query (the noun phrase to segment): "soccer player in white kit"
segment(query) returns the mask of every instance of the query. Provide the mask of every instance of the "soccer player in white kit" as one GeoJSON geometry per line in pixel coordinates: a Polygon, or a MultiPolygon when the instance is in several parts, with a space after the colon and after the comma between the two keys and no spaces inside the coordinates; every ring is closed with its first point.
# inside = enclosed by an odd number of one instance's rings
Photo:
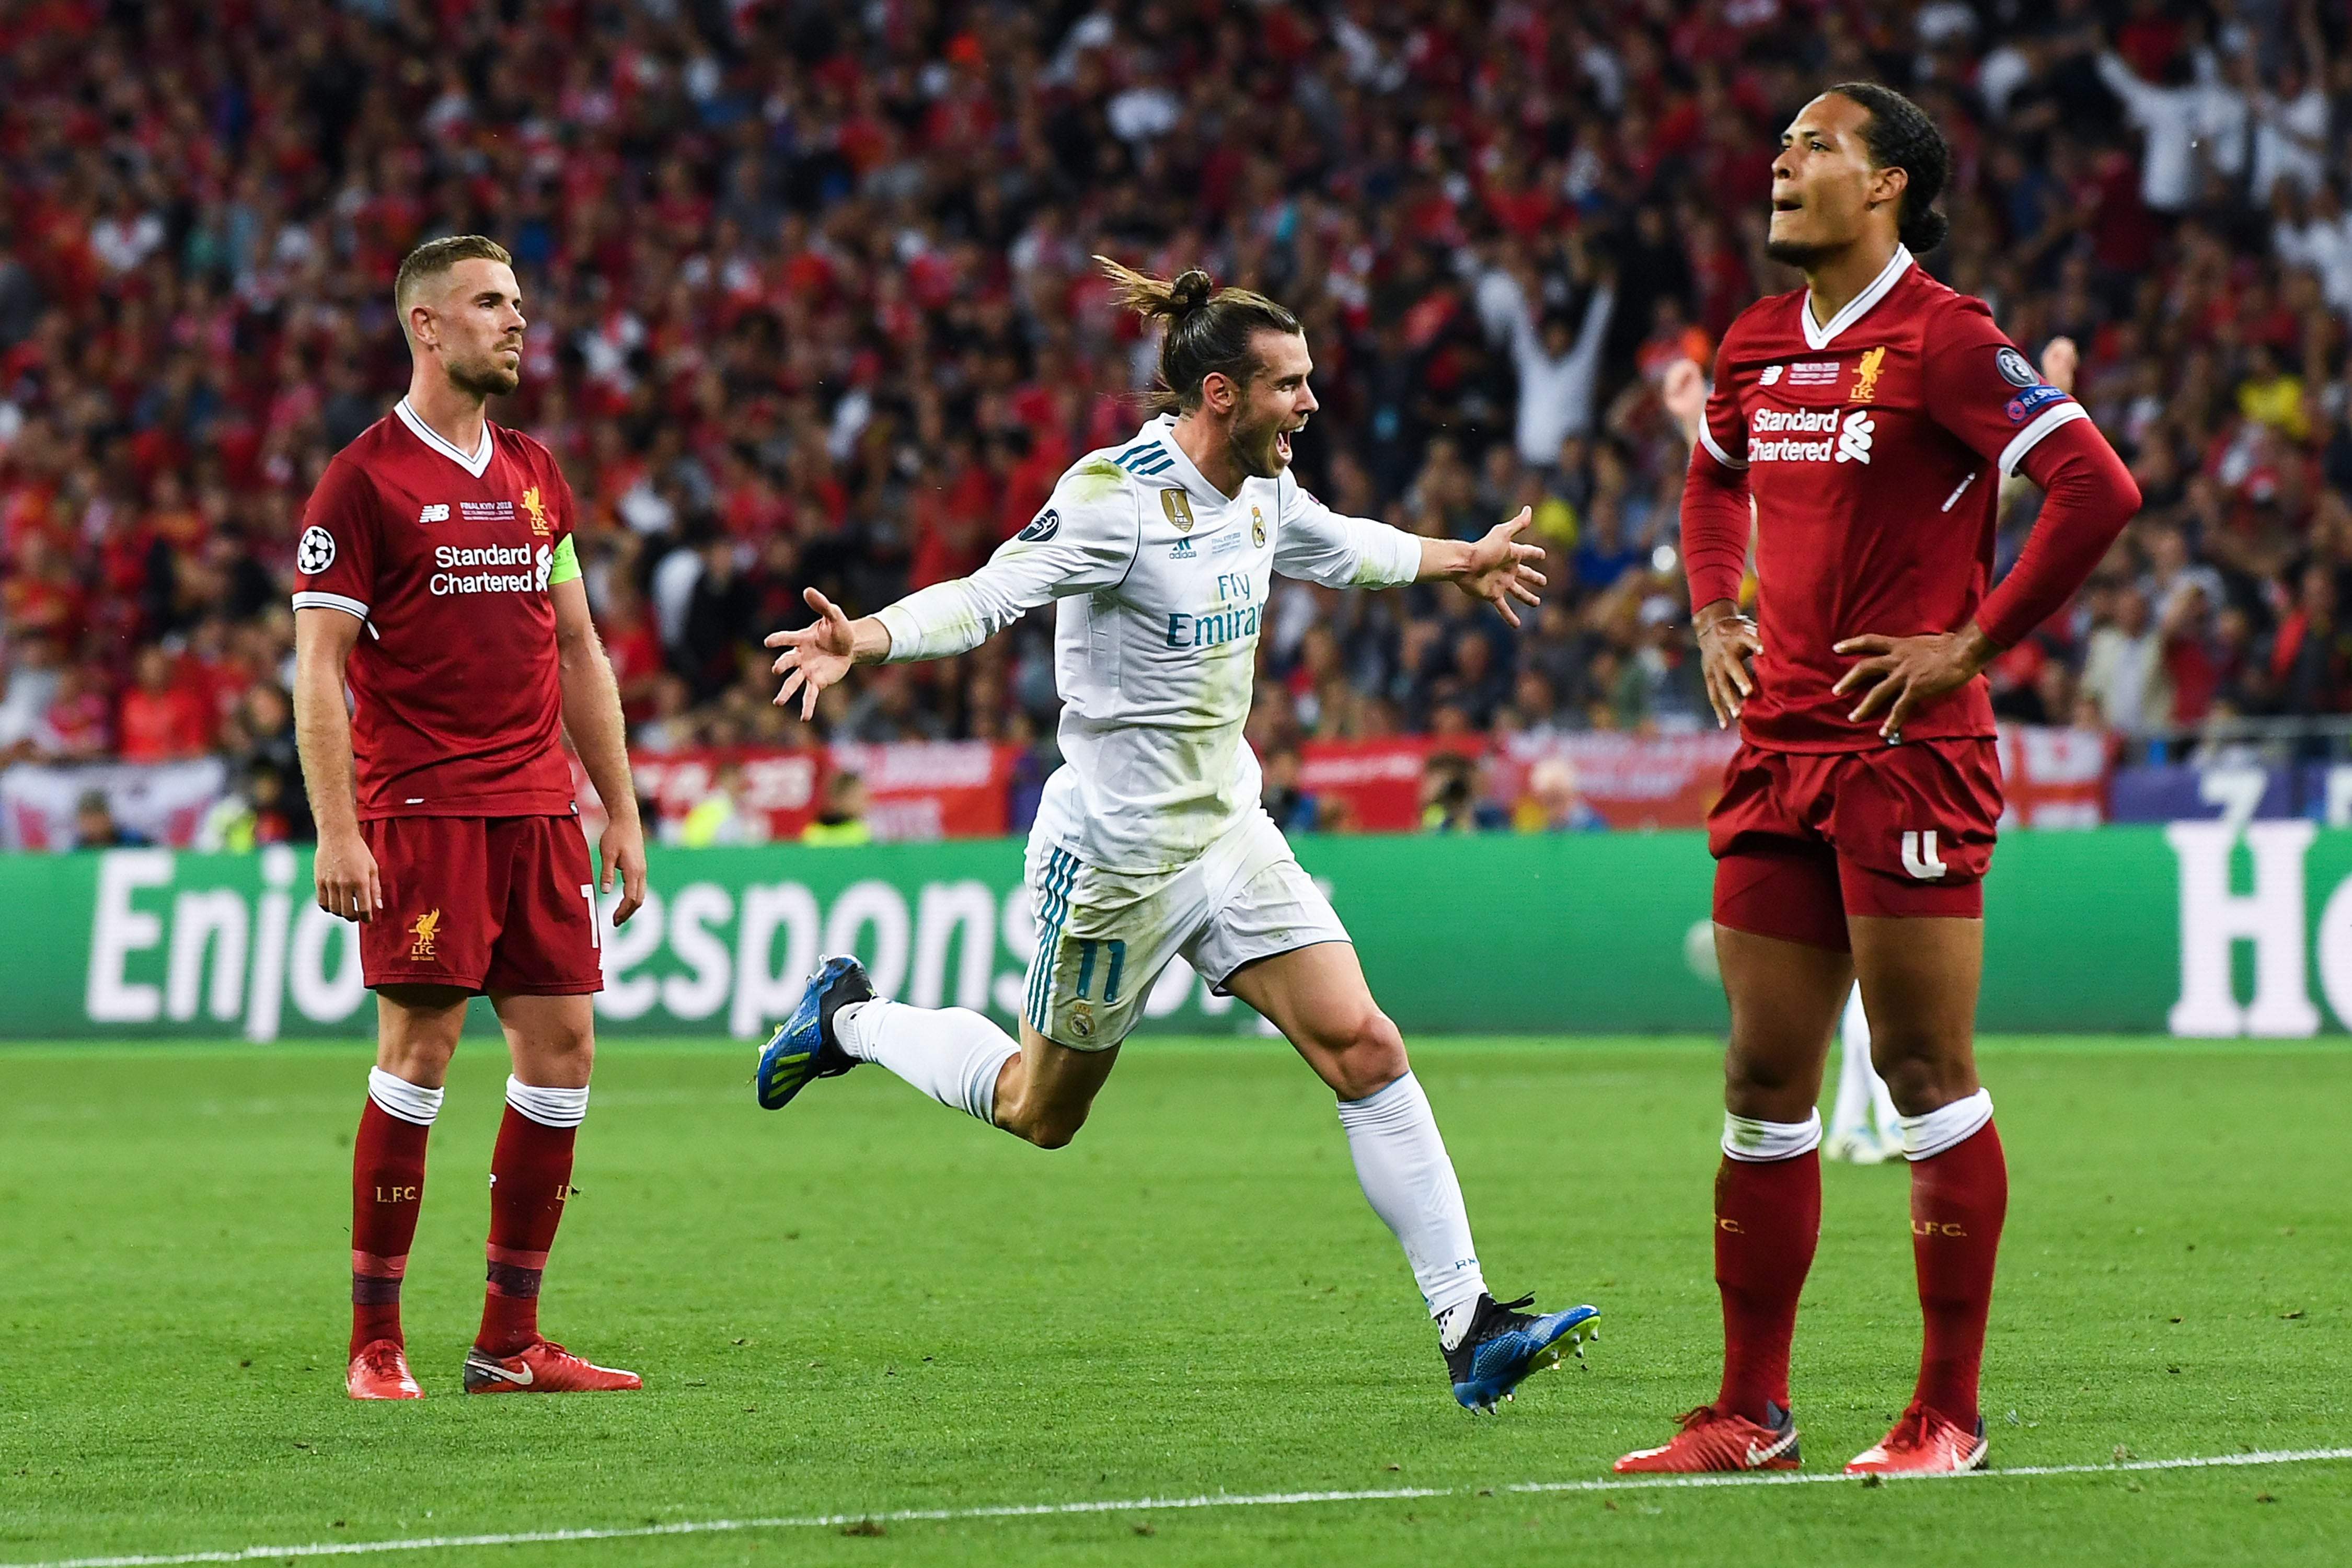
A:
{"type": "Polygon", "coordinates": [[[1474,542],[1418,538],[1376,521],[1334,515],[1288,473],[1293,437],[1318,405],[1307,385],[1312,362],[1297,318],[1273,301],[1189,270],[1170,283],[1103,260],[1126,305],[1163,324],[1154,416],[1126,444],[1088,454],[1063,475],[1044,511],[971,576],[926,588],[855,623],[812,588],[813,626],[772,635],[783,703],[798,694],[803,714],[855,665],[953,657],[1053,601],[1063,766],[1047,782],[1027,850],[1026,877],[1039,933],[1017,1042],[979,1012],[878,1001],[854,957],[828,958],[760,1058],[760,1101],[779,1109],[810,1081],[875,1061],[946,1104],[1046,1149],[1067,1145],[1083,1123],[1155,978],[1177,956],[1272,1021],[1332,1089],[1364,1194],[1402,1245],[1439,1333],[1456,1400],[1489,1411],[1523,1379],[1592,1335],[1591,1305],[1538,1316],[1487,1293],[1453,1165],[1395,1025],[1376,1006],[1345,930],[1260,805],[1261,771],[1243,735],[1272,574],[1363,589],[1445,579],[1495,605],[1516,626],[1515,603],[1538,603],[1539,549],[1515,542],[1527,512],[1474,542]]]}

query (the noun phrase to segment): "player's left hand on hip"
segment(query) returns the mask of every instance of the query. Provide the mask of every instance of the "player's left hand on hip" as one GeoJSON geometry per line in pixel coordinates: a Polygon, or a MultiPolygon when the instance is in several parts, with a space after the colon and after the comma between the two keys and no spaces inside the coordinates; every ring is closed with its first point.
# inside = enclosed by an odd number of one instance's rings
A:
{"type": "Polygon", "coordinates": [[[1904,723],[1918,707],[1964,685],[1988,663],[1990,650],[1974,626],[1961,632],[1896,637],[1872,634],[1844,639],[1832,646],[1836,654],[1865,656],[1839,679],[1832,689],[1835,694],[1863,693],[1849,717],[1858,723],[1884,710],[1879,734],[1891,741],[1899,741],[1904,723]]]}
{"type": "Polygon", "coordinates": [[[1465,591],[1495,606],[1513,628],[1522,624],[1513,602],[1538,605],[1546,579],[1538,568],[1545,553],[1540,546],[1518,542],[1516,537],[1531,523],[1531,510],[1524,506],[1516,517],[1495,527],[1473,547],[1468,562],[1457,582],[1465,591]]]}

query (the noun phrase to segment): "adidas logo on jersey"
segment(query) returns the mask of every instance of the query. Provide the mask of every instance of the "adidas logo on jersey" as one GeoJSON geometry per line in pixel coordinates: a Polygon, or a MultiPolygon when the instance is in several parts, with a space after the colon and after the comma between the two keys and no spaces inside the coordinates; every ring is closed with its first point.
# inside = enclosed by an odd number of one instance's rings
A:
{"type": "Polygon", "coordinates": [[[1865,465],[1869,463],[1874,423],[1866,410],[1857,409],[1846,416],[1839,435],[1834,458],[1838,462],[1853,461],[1865,465]]]}
{"type": "Polygon", "coordinates": [[[1191,540],[1187,538],[1179,540],[1171,550],[1170,556],[1171,560],[1185,560],[1195,559],[1197,555],[1191,540]]]}

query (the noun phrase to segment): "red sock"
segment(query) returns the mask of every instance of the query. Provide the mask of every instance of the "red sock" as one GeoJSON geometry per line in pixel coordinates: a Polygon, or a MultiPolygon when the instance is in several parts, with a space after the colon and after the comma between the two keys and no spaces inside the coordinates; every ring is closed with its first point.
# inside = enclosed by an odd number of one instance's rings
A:
{"type": "Polygon", "coordinates": [[[429,1128],[390,1115],[371,1097],[365,1104],[354,1142],[352,1243],[352,1354],[378,1339],[403,1342],[399,1303],[402,1280],[418,1220],[429,1128]]]}
{"type": "Polygon", "coordinates": [[[1912,1163],[1911,1211],[1916,1268],[1925,1324],[1921,1366],[1913,1401],[1971,1429],[1979,1417],[1978,1387],[1998,1246],[2006,1209],[2007,1182],[2002,1145],[1990,1121],[1979,1131],[1939,1154],[1912,1163]]]}
{"type": "Polygon", "coordinates": [[[1790,1349],[1799,1299],[1818,1240],[1822,1203],[1819,1151],[1811,1149],[1795,1157],[1769,1162],[1721,1161],[1716,1185],[1715,1262],[1726,1331],[1723,1380],[1714,1408],[1763,1423],[1767,1401],[1788,1410],[1790,1349]]]}
{"type": "Polygon", "coordinates": [[[493,1355],[510,1355],[540,1339],[536,1310],[542,1272],[569,1194],[576,1128],[552,1128],[533,1121],[509,1105],[505,1111],[491,1165],[491,1216],[488,1245],[488,1285],[477,1347],[493,1355]]]}

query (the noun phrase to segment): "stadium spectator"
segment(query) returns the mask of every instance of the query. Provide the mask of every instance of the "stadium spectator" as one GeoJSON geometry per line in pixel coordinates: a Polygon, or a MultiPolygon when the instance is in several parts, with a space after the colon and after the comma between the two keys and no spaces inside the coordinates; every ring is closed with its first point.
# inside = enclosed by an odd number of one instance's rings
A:
{"type": "Polygon", "coordinates": [[[1580,794],[1575,766],[1564,757],[1543,757],[1529,772],[1527,791],[1512,813],[1512,827],[1522,833],[1604,831],[1607,824],[1580,794]]]}
{"type": "Polygon", "coordinates": [[[74,814],[73,847],[100,848],[139,847],[148,842],[141,835],[120,825],[104,791],[94,789],[82,793],[77,803],[74,814]]]}
{"type": "Polygon", "coordinates": [[[845,768],[828,774],[824,787],[822,804],[816,817],[802,830],[801,843],[821,847],[856,847],[872,842],[872,832],[866,819],[869,803],[868,792],[861,774],[845,768]]]}
{"type": "MultiPolygon", "coordinates": [[[[2352,666],[2317,626],[2310,569],[2352,570],[2351,223],[2352,22],[2308,0],[2231,8],[2210,28],[2192,6],[1756,5],[1635,5],[1388,9],[1275,0],[1248,26],[1126,0],[1083,12],[949,3],[915,17],[835,5],[524,8],[499,28],[494,71],[466,9],[255,3],[226,47],[200,10],[47,6],[0,42],[0,759],[75,761],[219,751],[239,772],[236,692],[283,671],[297,518],[329,456],[395,397],[404,371],[386,293],[399,255],[435,233],[490,232],[515,251],[534,321],[514,424],[545,433],[580,497],[582,561],[640,749],[801,742],[769,715],[764,663],[743,656],[816,584],[856,613],[970,564],[1028,521],[1064,464],[1134,426],[1122,404],[1149,356],[1091,270],[1097,250],[1273,291],[1306,321],[1325,412],[1300,441],[1300,478],[1340,510],[1457,537],[1529,503],[1558,553],[1547,605],[1517,635],[1418,589],[1353,605],[1306,595],[1261,671],[1290,694],[1300,737],[1372,737],[1407,729],[1664,724],[1690,705],[1659,671],[1687,629],[1640,618],[1676,581],[1654,555],[1671,537],[1684,452],[1654,388],[1665,365],[1698,358],[1745,300],[1793,284],[1760,250],[1770,137],[1819,82],[1874,75],[1919,97],[1959,145],[1950,245],[1923,259],[2023,342],[2080,342],[2082,397],[2131,464],[2147,503],[2083,604],[2141,582],[2169,710],[2134,711],[2142,729],[2214,710],[2291,720],[2352,710],[2352,666]],[[2195,581],[2208,620],[2176,620],[2175,584],[2195,581]]],[[[999,655],[821,706],[821,737],[1020,738],[1051,733],[1051,654],[1041,620],[999,655]]],[[[2067,723],[2102,616],[2078,606],[2002,685],[2003,713],[2067,723]]],[[[2030,504],[2004,521],[2002,570],[2033,521],[2030,504]]]]}

